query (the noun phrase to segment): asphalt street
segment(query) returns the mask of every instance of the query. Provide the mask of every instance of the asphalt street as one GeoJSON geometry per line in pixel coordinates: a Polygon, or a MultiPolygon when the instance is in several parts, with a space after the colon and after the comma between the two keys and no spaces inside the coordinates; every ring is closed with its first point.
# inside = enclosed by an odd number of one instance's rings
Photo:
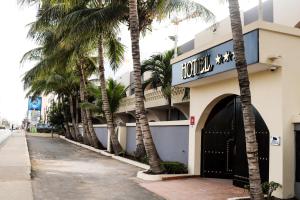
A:
{"type": "Polygon", "coordinates": [[[107,199],[122,200],[139,200],[143,199],[148,200],[157,200],[162,198],[140,186],[136,178],[136,174],[140,169],[98,154],[69,143],[57,137],[52,139],[49,135],[27,135],[27,139],[32,167],[32,182],[34,199],[39,200],[97,200],[107,199]]]}

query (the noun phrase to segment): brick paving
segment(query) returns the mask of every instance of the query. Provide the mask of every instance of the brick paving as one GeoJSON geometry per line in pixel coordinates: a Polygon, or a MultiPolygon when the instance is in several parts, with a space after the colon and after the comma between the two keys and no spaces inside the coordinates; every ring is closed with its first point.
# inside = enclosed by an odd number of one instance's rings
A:
{"type": "Polygon", "coordinates": [[[204,178],[188,178],[186,179],[181,179],[164,181],[152,182],[146,182],[140,183],[141,186],[163,197],[168,200],[223,200],[232,197],[241,197],[248,196],[248,192],[244,189],[233,186],[231,180],[220,179],[204,178]]]}

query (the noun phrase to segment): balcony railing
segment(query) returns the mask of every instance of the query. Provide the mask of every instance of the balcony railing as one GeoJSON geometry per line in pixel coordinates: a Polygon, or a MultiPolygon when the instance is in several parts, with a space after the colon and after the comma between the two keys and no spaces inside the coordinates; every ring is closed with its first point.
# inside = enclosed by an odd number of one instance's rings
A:
{"type": "MultiPolygon", "coordinates": [[[[168,105],[168,100],[164,97],[160,87],[156,89],[152,89],[145,91],[145,107],[148,108],[158,107],[168,105]]],[[[135,95],[131,95],[131,96],[126,97],[121,100],[120,106],[117,112],[118,113],[133,111],[135,110],[135,95]]],[[[185,93],[185,88],[174,87],[172,90],[172,104],[177,104],[187,102],[189,102],[189,97],[188,95],[185,99],[184,97],[185,93]]]]}

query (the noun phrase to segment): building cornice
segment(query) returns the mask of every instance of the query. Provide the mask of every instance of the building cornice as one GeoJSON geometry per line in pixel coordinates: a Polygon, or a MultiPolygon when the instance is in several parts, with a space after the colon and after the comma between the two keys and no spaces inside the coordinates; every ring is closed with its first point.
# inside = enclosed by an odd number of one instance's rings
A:
{"type": "MultiPolygon", "coordinates": [[[[252,31],[257,29],[272,32],[276,32],[282,34],[290,35],[291,36],[300,37],[300,29],[296,28],[273,23],[260,21],[256,21],[244,27],[243,28],[243,32],[244,34],[252,31]]],[[[230,40],[232,40],[232,34],[227,34],[225,35],[220,37],[216,37],[212,42],[209,42],[199,48],[196,48],[177,57],[171,60],[171,64],[177,63],[178,62],[184,59],[192,56],[198,53],[206,50],[213,47],[221,44],[230,40]]]]}

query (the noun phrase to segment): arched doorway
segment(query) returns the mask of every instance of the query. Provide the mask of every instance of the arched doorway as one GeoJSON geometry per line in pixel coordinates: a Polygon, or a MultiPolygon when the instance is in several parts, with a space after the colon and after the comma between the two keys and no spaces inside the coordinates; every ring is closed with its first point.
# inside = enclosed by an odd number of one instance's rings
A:
{"type": "MultiPolygon", "coordinates": [[[[201,174],[204,177],[219,178],[233,179],[233,184],[237,186],[243,187],[248,184],[248,166],[247,162],[245,138],[241,106],[240,98],[234,94],[223,99],[215,105],[210,113],[202,130],[202,137],[201,142],[202,146],[201,151],[201,174]]],[[[253,106],[256,124],[255,126],[256,130],[256,134],[259,150],[260,173],[261,173],[262,182],[268,181],[269,171],[269,131],[264,121],[256,109],[253,106]]]]}

